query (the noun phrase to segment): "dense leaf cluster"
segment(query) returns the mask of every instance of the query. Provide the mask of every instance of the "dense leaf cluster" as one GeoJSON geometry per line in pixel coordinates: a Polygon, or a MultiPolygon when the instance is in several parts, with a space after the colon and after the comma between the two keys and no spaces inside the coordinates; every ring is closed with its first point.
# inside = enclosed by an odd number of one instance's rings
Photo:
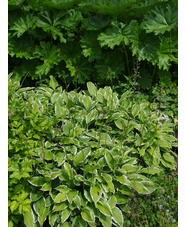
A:
{"type": "MultiPolygon", "coordinates": [[[[157,0],[110,0],[106,1],[100,0],[81,0],[77,1],[71,0],[40,0],[36,1],[32,0],[9,0],[9,70],[16,76],[20,78],[26,77],[35,80],[48,80],[51,74],[59,78],[63,84],[75,82],[79,84],[83,84],[88,81],[98,82],[101,84],[107,84],[112,79],[124,80],[123,75],[129,76],[133,74],[132,69],[135,63],[135,56],[141,63],[141,68],[145,67],[146,71],[142,71],[142,76],[147,83],[151,85],[153,80],[157,79],[161,73],[173,66],[173,71],[177,71],[176,67],[177,63],[177,18],[178,14],[177,5],[177,1],[157,0]]],[[[30,80],[26,80],[28,86],[30,80]]]]}
{"type": "Polygon", "coordinates": [[[50,87],[26,88],[20,88],[19,82],[13,82],[10,75],[9,80],[9,226],[22,226],[23,222],[28,226],[42,226],[46,222],[51,226],[75,226],[124,226],[126,206],[136,192],[140,194],[150,194],[159,186],[150,179],[150,176],[160,172],[164,168],[175,168],[177,156],[171,149],[176,144],[176,140],[173,136],[172,124],[162,118],[162,113],[152,113],[148,102],[135,104],[130,101],[125,93],[119,98],[117,93],[107,86],[99,89],[91,82],[86,83],[88,90],[79,92],[75,90],[70,92],[63,90],[51,75],[50,80],[50,87]]]}

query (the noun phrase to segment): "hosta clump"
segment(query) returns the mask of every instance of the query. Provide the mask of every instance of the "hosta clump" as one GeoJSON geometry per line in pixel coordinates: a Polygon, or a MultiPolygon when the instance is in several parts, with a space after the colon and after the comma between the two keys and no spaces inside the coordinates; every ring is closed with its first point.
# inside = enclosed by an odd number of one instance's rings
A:
{"type": "MultiPolygon", "coordinates": [[[[29,127],[27,134],[27,144],[19,153],[11,147],[10,164],[14,161],[19,154],[24,151],[23,160],[29,159],[33,170],[24,179],[28,184],[29,197],[30,201],[29,209],[23,211],[25,226],[42,226],[44,222],[48,222],[50,226],[123,226],[125,219],[124,212],[125,206],[135,191],[141,194],[148,194],[154,191],[158,186],[149,179],[150,174],[157,174],[163,167],[174,168],[176,155],[171,150],[172,145],[176,146],[173,135],[172,125],[162,119],[161,126],[157,114],[151,114],[148,103],[134,104],[129,101],[125,92],[119,99],[117,94],[109,87],[97,89],[92,82],[87,83],[88,90],[80,93],[75,91],[67,92],[60,87],[55,79],[51,75],[50,87],[42,87],[25,91],[24,89],[16,91],[14,97],[19,97],[19,101],[23,107],[16,110],[21,113],[18,120],[12,119],[10,126],[16,121],[20,123],[22,128],[29,127]]],[[[19,142],[10,137],[9,141],[16,147],[19,142]]],[[[21,130],[18,135],[21,139],[21,130]]]]}

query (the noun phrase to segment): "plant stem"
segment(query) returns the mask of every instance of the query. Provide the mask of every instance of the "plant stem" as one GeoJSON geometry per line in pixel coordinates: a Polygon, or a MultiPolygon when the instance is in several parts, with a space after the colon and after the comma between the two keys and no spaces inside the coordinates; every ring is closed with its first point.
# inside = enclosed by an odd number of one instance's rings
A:
{"type": "Polygon", "coordinates": [[[123,47],[125,54],[125,56],[127,61],[127,65],[128,77],[130,74],[129,63],[128,56],[124,42],[123,43],[123,47]]]}

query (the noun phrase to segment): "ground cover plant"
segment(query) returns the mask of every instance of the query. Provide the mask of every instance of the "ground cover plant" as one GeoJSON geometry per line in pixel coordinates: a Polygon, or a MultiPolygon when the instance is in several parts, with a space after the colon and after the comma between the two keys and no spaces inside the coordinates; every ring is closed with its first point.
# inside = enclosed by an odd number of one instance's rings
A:
{"type": "MultiPolygon", "coordinates": [[[[9,74],[9,226],[72,226],[127,226],[129,213],[127,213],[128,207],[134,208],[132,202],[137,196],[140,200],[140,195],[148,195],[157,191],[159,184],[154,176],[168,170],[174,170],[176,166],[177,154],[172,151],[172,146],[177,146],[177,140],[173,135],[173,124],[166,119],[161,111],[152,113],[151,104],[147,101],[139,103],[133,103],[128,97],[128,92],[124,93],[121,97],[108,86],[99,89],[91,82],[87,82],[87,90],[67,92],[58,84],[54,77],[50,76],[50,85],[37,88],[33,87],[21,88],[19,81],[12,80],[9,74]]],[[[171,214],[173,218],[177,221],[176,214],[171,214]]],[[[154,206],[163,205],[155,202],[154,206]]],[[[174,211],[169,207],[170,212],[174,211]]]]}

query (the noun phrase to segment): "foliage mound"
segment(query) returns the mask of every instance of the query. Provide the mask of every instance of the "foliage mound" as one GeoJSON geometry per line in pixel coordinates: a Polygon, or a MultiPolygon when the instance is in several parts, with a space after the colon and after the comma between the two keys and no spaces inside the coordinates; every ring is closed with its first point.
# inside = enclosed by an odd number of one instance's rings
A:
{"type": "Polygon", "coordinates": [[[29,88],[20,88],[19,82],[13,82],[9,75],[9,226],[21,226],[24,222],[27,227],[34,226],[43,226],[46,222],[51,226],[75,227],[80,226],[124,226],[126,205],[135,193],[147,195],[151,193],[159,186],[150,179],[152,175],[158,173],[165,168],[175,169],[177,156],[171,149],[176,144],[176,140],[173,136],[173,125],[164,119],[162,113],[152,113],[149,102],[134,104],[127,98],[127,91],[119,98],[117,93],[112,91],[111,87],[105,87],[98,90],[92,82],[87,83],[88,90],[80,92],[75,91],[67,92],[60,87],[54,78],[50,76],[50,87],[29,88]]]}

